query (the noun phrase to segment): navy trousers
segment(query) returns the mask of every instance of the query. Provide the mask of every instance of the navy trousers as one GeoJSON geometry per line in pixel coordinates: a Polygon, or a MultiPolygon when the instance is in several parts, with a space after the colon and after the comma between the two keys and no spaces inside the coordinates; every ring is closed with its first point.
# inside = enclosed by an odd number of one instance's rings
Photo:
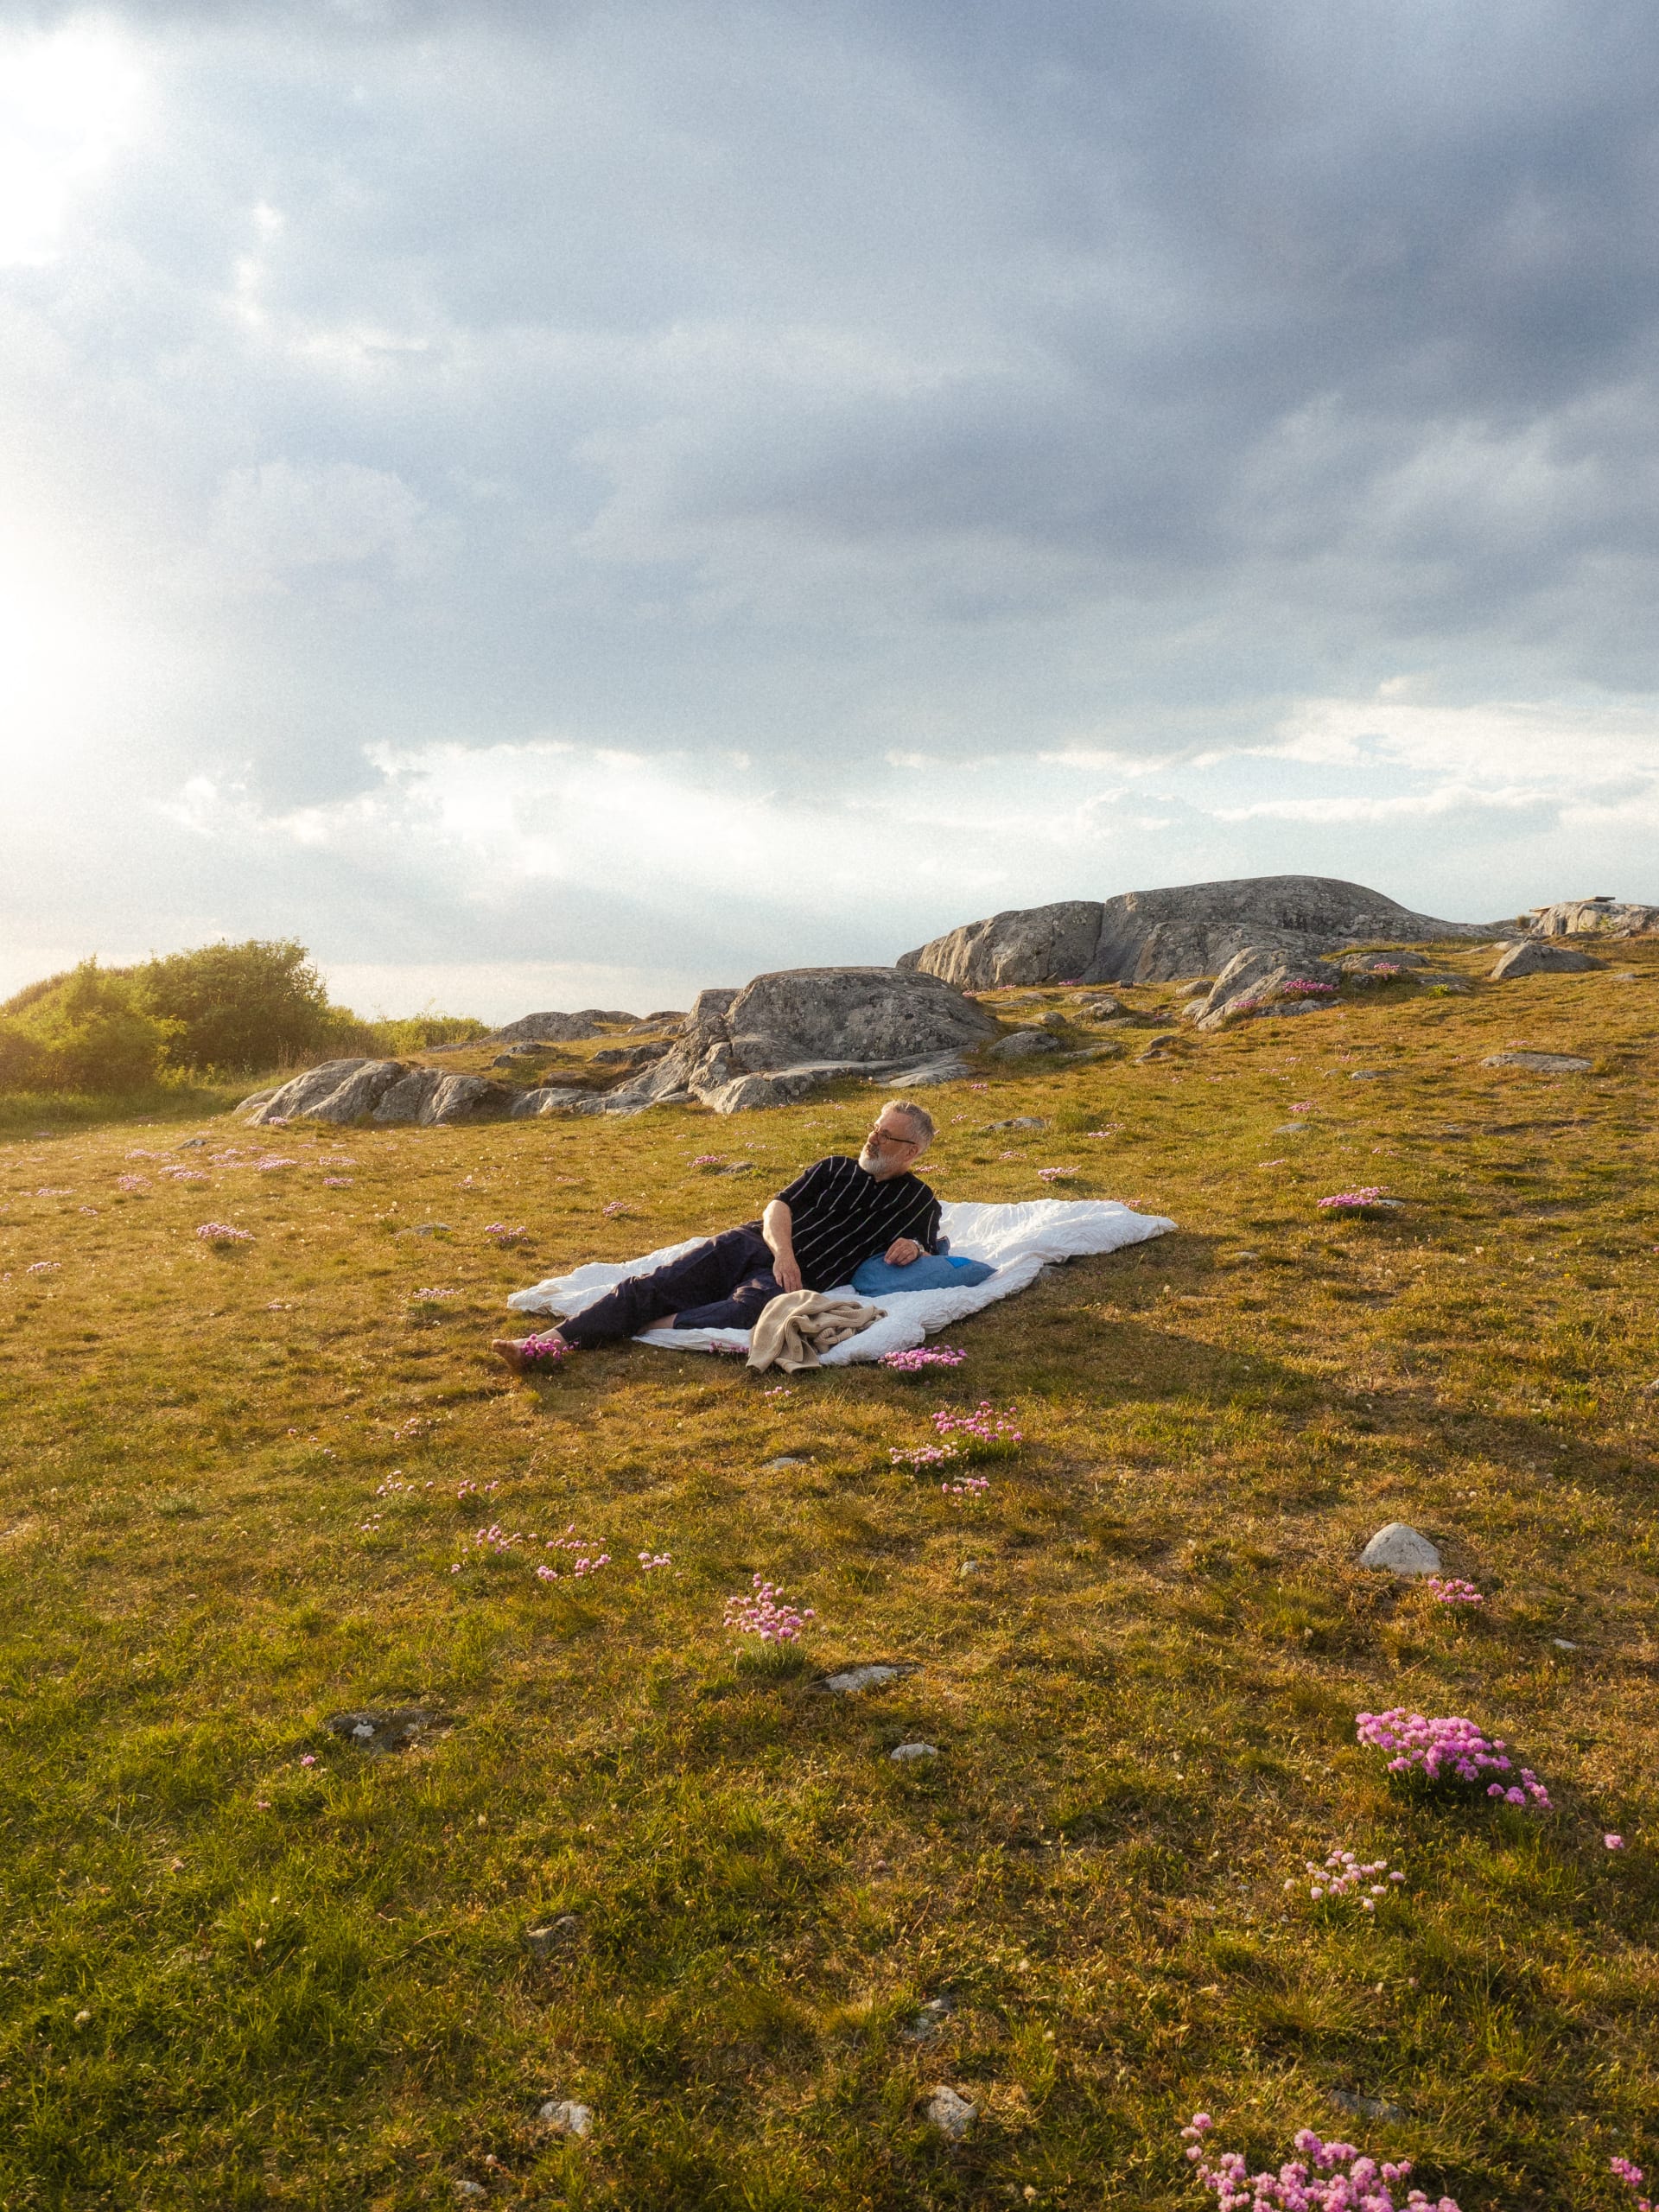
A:
{"type": "Polygon", "coordinates": [[[761,1236],[747,1227],[729,1230],[702,1243],[681,1259],[624,1281],[581,1313],[557,1324],[561,1335],[573,1346],[584,1347],[632,1336],[672,1313],[683,1327],[752,1329],[766,1305],[780,1292],[772,1268],[772,1254],[761,1236]]]}

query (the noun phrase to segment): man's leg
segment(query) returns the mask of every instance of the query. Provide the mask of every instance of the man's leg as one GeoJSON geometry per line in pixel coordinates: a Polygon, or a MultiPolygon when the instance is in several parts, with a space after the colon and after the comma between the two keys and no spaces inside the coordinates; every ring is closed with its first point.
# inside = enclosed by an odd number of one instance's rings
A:
{"type": "Polygon", "coordinates": [[[779,1294],[780,1287],[769,1266],[749,1274],[734,1287],[728,1298],[693,1308],[681,1308],[677,1316],[676,1325],[682,1328],[734,1328],[752,1330],[766,1304],[779,1294]]]}
{"type": "Polygon", "coordinates": [[[559,1324],[559,1334],[575,1349],[635,1335],[658,1321],[728,1297],[736,1285],[769,1263],[770,1255],[763,1241],[747,1230],[734,1230],[704,1242],[685,1256],[645,1274],[629,1278],[581,1313],[559,1324]]]}

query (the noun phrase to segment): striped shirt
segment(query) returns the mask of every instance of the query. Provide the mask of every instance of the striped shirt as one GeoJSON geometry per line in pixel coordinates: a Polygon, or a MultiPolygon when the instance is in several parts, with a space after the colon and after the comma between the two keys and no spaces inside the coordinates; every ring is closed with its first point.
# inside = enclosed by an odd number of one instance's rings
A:
{"type": "Polygon", "coordinates": [[[895,1240],[908,1236],[930,1253],[936,1249],[940,1223],[940,1205],[926,1185],[911,1173],[878,1180],[847,1155],[831,1155],[815,1162],[777,1196],[791,1211],[791,1243],[804,1288],[820,1292],[848,1284],[853,1271],[864,1259],[885,1253],[895,1240]]]}

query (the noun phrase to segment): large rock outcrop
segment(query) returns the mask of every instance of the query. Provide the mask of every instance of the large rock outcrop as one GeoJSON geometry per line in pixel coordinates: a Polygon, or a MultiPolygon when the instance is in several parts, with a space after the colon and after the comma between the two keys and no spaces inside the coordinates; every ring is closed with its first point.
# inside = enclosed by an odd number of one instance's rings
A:
{"type": "Polygon", "coordinates": [[[348,1058],[327,1063],[304,1071],[272,1092],[243,1103],[244,1116],[251,1127],[297,1119],[345,1125],[364,1121],[435,1126],[502,1118],[510,1111],[516,1094],[505,1086],[477,1075],[452,1074],[399,1061],[348,1058]]]}
{"type": "Polygon", "coordinates": [[[931,975],[964,989],[1069,982],[1141,983],[1217,974],[1243,951],[1255,952],[1268,966],[1294,964],[1370,941],[1396,943],[1491,935],[1490,925],[1459,924],[1418,914],[1374,890],[1339,880],[1294,875],[1244,879],[1124,893],[1102,902],[1067,901],[1034,909],[1014,910],[962,926],[900,957],[900,969],[931,975]]]}
{"type": "Polygon", "coordinates": [[[1659,906],[1618,900],[1609,895],[1583,899],[1563,901],[1532,910],[1528,923],[1532,935],[1545,938],[1589,934],[1618,938],[1659,932],[1659,906]]]}
{"type": "Polygon", "coordinates": [[[495,1043],[532,1042],[562,1043],[585,1040],[613,1027],[636,1026],[639,1018],[627,1012],[590,1008],[571,1013],[554,1011],[533,1013],[508,1024],[491,1034],[486,1041],[495,1043]]]}
{"type": "Polygon", "coordinates": [[[966,1071],[961,1052],[988,1042],[999,1034],[995,1020],[948,984],[929,975],[881,967],[780,970],[756,977],[742,989],[707,990],[700,994],[672,1049],[635,1080],[603,1098],[603,1110],[632,1111],[654,1103],[694,1099],[725,1114],[788,1103],[823,1083],[849,1076],[923,1084],[966,1071]]]}
{"type": "Polygon", "coordinates": [[[1490,974],[1489,981],[1517,979],[1541,973],[1562,972],[1585,972],[1598,969],[1601,963],[1579,950],[1548,939],[1528,938],[1507,944],[1490,974]]]}

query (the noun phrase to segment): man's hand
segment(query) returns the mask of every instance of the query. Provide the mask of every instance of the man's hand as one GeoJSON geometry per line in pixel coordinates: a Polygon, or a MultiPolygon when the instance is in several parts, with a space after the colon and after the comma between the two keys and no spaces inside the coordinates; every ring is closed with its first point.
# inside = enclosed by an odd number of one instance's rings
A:
{"type": "Polygon", "coordinates": [[[791,1254],[788,1256],[774,1255],[772,1272],[783,1292],[798,1292],[804,1287],[800,1268],[791,1254]]]}
{"type": "Polygon", "coordinates": [[[901,1238],[893,1243],[883,1256],[887,1263],[897,1267],[907,1267],[922,1255],[922,1249],[914,1240],[901,1238]]]}

